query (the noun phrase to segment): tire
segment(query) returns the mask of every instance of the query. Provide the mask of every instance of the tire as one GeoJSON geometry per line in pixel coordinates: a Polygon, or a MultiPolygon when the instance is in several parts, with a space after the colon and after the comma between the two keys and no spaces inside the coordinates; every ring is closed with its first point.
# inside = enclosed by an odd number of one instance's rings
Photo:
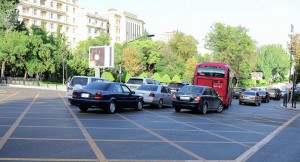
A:
{"type": "Polygon", "coordinates": [[[162,109],[163,107],[163,99],[160,99],[157,106],[158,109],[162,109]]]}
{"type": "Polygon", "coordinates": [[[257,100],[255,103],[255,106],[258,106],[259,104],[257,100]]]}
{"type": "Polygon", "coordinates": [[[208,107],[206,103],[205,103],[202,108],[202,114],[206,115],[205,114],[207,113],[208,109],[208,107]]]}
{"type": "Polygon", "coordinates": [[[217,110],[218,113],[221,113],[223,111],[224,107],[223,108],[223,103],[221,102],[217,110]]]}
{"type": "Polygon", "coordinates": [[[107,110],[107,112],[111,114],[115,113],[116,109],[116,105],[115,101],[110,101],[109,106],[107,110]]]}
{"type": "Polygon", "coordinates": [[[181,108],[179,107],[175,107],[175,111],[178,112],[182,111],[181,110],[181,108]]]}
{"type": "Polygon", "coordinates": [[[89,107],[79,106],[80,111],[83,112],[87,112],[88,108],[89,107]]]}
{"type": "Polygon", "coordinates": [[[135,108],[136,111],[141,111],[143,107],[143,103],[141,99],[139,99],[137,104],[135,108]]]}

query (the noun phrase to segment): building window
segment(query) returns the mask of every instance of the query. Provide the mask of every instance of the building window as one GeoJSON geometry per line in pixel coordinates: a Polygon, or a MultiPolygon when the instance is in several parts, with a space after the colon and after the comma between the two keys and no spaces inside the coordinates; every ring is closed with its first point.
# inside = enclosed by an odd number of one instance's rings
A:
{"type": "Polygon", "coordinates": [[[35,19],[33,22],[34,25],[37,25],[37,21],[35,19]]]}
{"type": "Polygon", "coordinates": [[[45,0],[41,0],[40,3],[40,5],[45,5],[45,0]]]}
{"type": "Polygon", "coordinates": [[[73,33],[77,32],[76,31],[75,27],[74,29],[73,27],[73,33]]]}
{"type": "Polygon", "coordinates": [[[50,18],[53,19],[54,18],[54,14],[52,13],[50,13],[50,18]]]}
{"type": "Polygon", "coordinates": [[[90,25],[92,20],[90,18],[89,20],[88,18],[88,22],[90,25]]]}
{"type": "Polygon", "coordinates": [[[76,19],[74,17],[73,19],[73,24],[77,23],[76,22],[76,19]]]}
{"type": "Polygon", "coordinates": [[[73,8],[73,13],[76,13],[76,8],[73,8]]]}
{"type": "Polygon", "coordinates": [[[54,29],[54,24],[52,22],[50,25],[50,29],[54,29]]]}
{"type": "Polygon", "coordinates": [[[37,3],[37,0],[33,0],[33,3],[37,3]]]}
{"type": "Polygon", "coordinates": [[[68,13],[69,9],[69,6],[66,6],[66,10],[68,13]]]}
{"type": "Polygon", "coordinates": [[[51,2],[51,6],[53,9],[54,5],[54,2],[51,2]]]}
{"type": "Polygon", "coordinates": [[[69,27],[66,27],[66,31],[68,34],[69,30],[69,27]]]}
{"type": "Polygon", "coordinates": [[[34,9],[33,12],[34,15],[37,15],[37,11],[38,13],[37,9],[34,9]]]}

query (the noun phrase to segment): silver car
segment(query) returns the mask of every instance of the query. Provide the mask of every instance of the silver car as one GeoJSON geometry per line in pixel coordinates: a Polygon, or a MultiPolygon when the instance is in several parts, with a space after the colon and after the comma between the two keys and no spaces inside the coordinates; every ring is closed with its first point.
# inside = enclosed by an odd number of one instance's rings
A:
{"type": "Polygon", "coordinates": [[[165,86],[161,85],[153,85],[145,84],[140,86],[135,90],[135,94],[139,95],[143,97],[143,102],[146,104],[154,105],[158,107],[160,109],[164,106],[172,106],[172,100],[173,100],[171,92],[169,88],[165,86]]]}
{"type": "Polygon", "coordinates": [[[255,104],[257,106],[261,104],[261,98],[258,92],[256,91],[244,91],[243,94],[240,95],[239,99],[239,103],[240,105],[244,103],[245,104],[255,104]]]}

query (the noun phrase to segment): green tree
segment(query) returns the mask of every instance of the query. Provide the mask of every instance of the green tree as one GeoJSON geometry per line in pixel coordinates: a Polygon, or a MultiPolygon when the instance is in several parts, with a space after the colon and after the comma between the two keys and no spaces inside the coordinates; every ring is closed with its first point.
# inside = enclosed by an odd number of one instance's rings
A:
{"type": "Polygon", "coordinates": [[[111,72],[103,72],[101,76],[101,78],[105,78],[110,80],[111,82],[115,81],[115,78],[113,76],[111,72]]]}
{"type": "Polygon", "coordinates": [[[155,50],[154,50],[156,46],[156,43],[149,39],[147,39],[145,40],[135,41],[134,45],[138,50],[141,54],[142,64],[142,70],[147,72],[149,73],[153,73],[154,67],[154,66],[157,62],[159,59],[159,52],[158,52],[155,50]]]}
{"type": "Polygon", "coordinates": [[[11,30],[17,27],[20,23],[18,20],[19,15],[18,14],[18,10],[16,9],[18,5],[19,1],[20,0],[0,0],[0,30],[11,30]]]}
{"type": "Polygon", "coordinates": [[[148,77],[146,73],[144,72],[140,74],[139,77],[142,78],[147,78],[148,77]]]}
{"type": "Polygon", "coordinates": [[[190,58],[186,61],[185,66],[185,72],[183,76],[184,80],[184,81],[189,82],[191,82],[193,78],[195,70],[196,65],[197,63],[194,57],[193,57],[191,58],[190,58]]]}
{"type": "Polygon", "coordinates": [[[257,54],[258,58],[257,71],[262,71],[264,76],[265,80],[270,81],[270,79],[274,78],[275,80],[276,76],[282,76],[279,78],[284,78],[287,73],[288,75],[289,65],[289,58],[285,51],[282,47],[281,45],[265,45],[259,48],[258,47],[257,54]]]}
{"type": "Polygon", "coordinates": [[[139,52],[132,46],[129,47],[124,49],[123,50],[122,61],[124,65],[125,69],[130,75],[134,76],[138,74],[138,73],[142,71],[141,66],[141,57],[139,52]]]}
{"type": "Polygon", "coordinates": [[[173,82],[181,82],[181,79],[180,78],[177,74],[173,76],[172,81],[173,82]]]}
{"type": "Polygon", "coordinates": [[[173,80],[171,80],[169,75],[168,74],[164,74],[162,78],[162,82],[167,84],[171,82],[173,80]]]}
{"type": "Polygon", "coordinates": [[[24,61],[26,57],[26,54],[28,50],[27,46],[28,42],[28,36],[24,33],[26,32],[9,31],[6,31],[4,34],[2,39],[0,39],[0,60],[2,61],[1,74],[2,78],[4,76],[5,68],[6,63],[10,63],[16,65],[14,66],[18,66],[23,69],[24,67],[25,62],[24,61]],[[16,62],[18,62],[21,64],[16,64],[16,62]]]}
{"type": "Polygon", "coordinates": [[[206,35],[205,39],[207,48],[213,51],[212,54],[214,61],[223,62],[229,64],[231,68],[231,70],[238,79],[244,76],[249,76],[250,73],[255,70],[255,66],[257,62],[257,58],[254,52],[255,50],[255,43],[247,33],[249,31],[245,28],[240,26],[236,27],[227,26],[221,23],[217,23],[212,26],[212,30],[206,35]]]}
{"type": "Polygon", "coordinates": [[[156,81],[162,82],[162,79],[159,73],[157,73],[157,72],[153,74],[151,78],[158,80],[156,81]]]}
{"type": "Polygon", "coordinates": [[[169,42],[169,46],[171,49],[173,53],[182,58],[183,58],[183,61],[186,61],[189,57],[190,59],[193,55],[197,54],[197,48],[198,42],[193,36],[184,34],[184,33],[177,31],[174,35],[170,40],[169,42]]]}

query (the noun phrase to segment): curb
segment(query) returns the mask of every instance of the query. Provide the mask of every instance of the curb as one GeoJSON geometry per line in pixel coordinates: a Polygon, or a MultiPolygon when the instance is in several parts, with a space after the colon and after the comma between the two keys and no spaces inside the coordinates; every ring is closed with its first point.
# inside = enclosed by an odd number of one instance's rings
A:
{"type": "Polygon", "coordinates": [[[66,92],[66,88],[62,86],[51,86],[47,87],[41,86],[32,86],[20,85],[8,84],[5,86],[12,87],[27,88],[33,88],[37,89],[52,90],[66,92]]]}
{"type": "Polygon", "coordinates": [[[300,111],[300,103],[295,104],[299,106],[297,107],[296,105],[296,108],[291,107],[291,104],[288,104],[287,107],[283,106],[283,104],[281,104],[275,107],[282,109],[288,110],[299,111],[300,111]]]}

